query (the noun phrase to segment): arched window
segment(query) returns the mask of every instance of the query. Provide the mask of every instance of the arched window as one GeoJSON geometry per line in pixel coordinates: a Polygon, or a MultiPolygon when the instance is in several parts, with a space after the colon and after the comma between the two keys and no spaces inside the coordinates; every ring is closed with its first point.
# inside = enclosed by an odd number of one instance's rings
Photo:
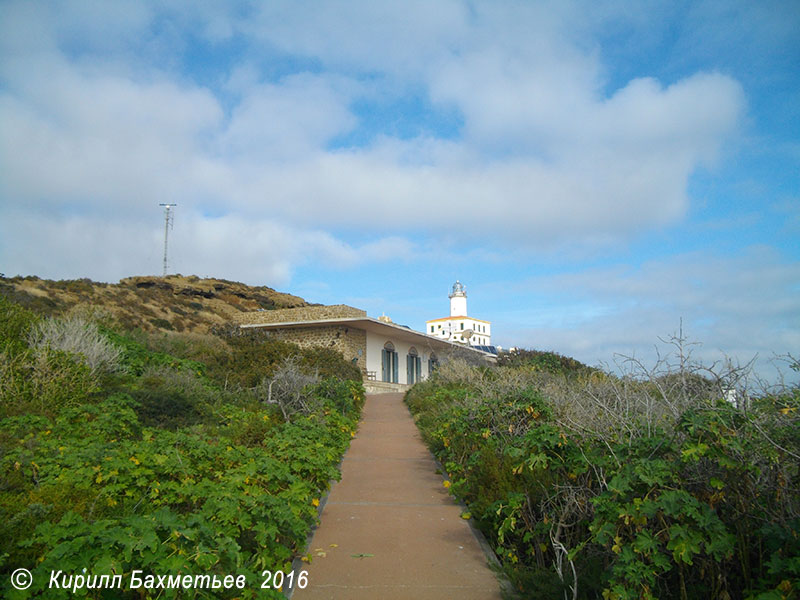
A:
{"type": "Polygon", "coordinates": [[[421,359],[416,348],[412,346],[409,350],[407,357],[407,383],[410,385],[415,383],[421,379],[421,359]]]}
{"type": "Polygon", "coordinates": [[[391,341],[387,341],[382,350],[382,381],[389,382],[398,383],[398,356],[394,345],[391,341]]]}

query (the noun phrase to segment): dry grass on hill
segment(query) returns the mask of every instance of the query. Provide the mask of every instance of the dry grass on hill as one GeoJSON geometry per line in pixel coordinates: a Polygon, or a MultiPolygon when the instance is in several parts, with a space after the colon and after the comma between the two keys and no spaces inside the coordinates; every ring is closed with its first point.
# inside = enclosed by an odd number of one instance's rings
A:
{"type": "Polygon", "coordinates": [[[0,277],[0,294],[41,314],[60,315],[70,312],[83,311],[108,315],[124,329],[160,330],[199,333],[206,333],[213,327],[230,322],[235,314],[246,311],[301,307],[309,305],[302,298],[279,292],[265,286],[256,287],[220,279],[204,279],[194,276],[173,275],[165,277],[143,276],[125,278],[117,284],[99,283],[86,279],[53,281],[32,277],[0,277]]]}

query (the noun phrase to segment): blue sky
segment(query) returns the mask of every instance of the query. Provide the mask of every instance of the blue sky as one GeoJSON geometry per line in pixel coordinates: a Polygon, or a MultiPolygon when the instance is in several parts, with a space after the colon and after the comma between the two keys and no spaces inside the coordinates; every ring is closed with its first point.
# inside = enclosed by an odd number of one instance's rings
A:
{"type": "Polygon", "coordinates": [[[493,322],[495,344],[556,350],[592,364],[613,362],[618,353],[655,361],[655,346],[683,325],[698,358],[710,364],[727,356],[742,365],[756,356],[756,373],[774,380],[773,356],[800,352],[800,3],[794,2],[473,2],[453,0],[404,2],[56,2],[0,0],[0,272],[60,279],[84,277],[105,281],[161,271],[162,202],[178,203],[170,253],[171,271],[267,285],[322,303],[348,303],[418,329],[448,311],[447,291],[456,278],[467,284],[470,314],[493,322]]]}

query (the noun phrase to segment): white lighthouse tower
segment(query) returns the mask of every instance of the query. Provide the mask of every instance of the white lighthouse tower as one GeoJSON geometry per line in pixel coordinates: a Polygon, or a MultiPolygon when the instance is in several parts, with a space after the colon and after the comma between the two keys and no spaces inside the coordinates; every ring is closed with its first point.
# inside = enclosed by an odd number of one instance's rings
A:
{"type": "Polygon", "coordinates": [[[457,280],[453,285],[449,295],[450,303],[450,316],[426,321],[426,333],[439,338],[472,346],[485,347],[491,346],[491,322],[467,316],[467,297],[464,284],[457,280]]]}
{"type": "Polygon", "coordinates": [[[452,287],[452,291],[449,295],[450,301],[450,317],[467,317],[467,299],[464,285],[457,280],[455,284],[452,287]]]}

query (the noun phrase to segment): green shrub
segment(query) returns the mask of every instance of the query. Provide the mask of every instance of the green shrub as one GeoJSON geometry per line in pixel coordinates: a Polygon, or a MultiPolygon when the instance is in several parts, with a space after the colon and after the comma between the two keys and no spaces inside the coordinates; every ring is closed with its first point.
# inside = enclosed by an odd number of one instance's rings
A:
{"type": "Polygon", "coordinates": [[[14,353],[6,349],[0,356],[0,418],[25,413],[53,415],[63,408],[87,401],[99,388],[99,382],[86,365],[76,362],[74,358],[65,352],[55,350],[27,351],[14,353]]]}
{"type": "Polygon", "coordinates": [[[237,412],[229,422],[230,436],[234,443],[250,448],[264,446],[275,427],[284,421],[276,411],[266,408],[258,411],[237,412]]]}
{"type": "Polygon", "coordinates": [[[172,430],[193,425],[205,418],[203,408],[210,402],[212,394],[194,374],[185,370],[178,370],[167,367],[150,367],[144,371],[131,395],[138,403],[136,411],[143,426],[158,427],[172,430]]]}
{"type": "Polygon", "coordinates": [[[506,366],[520,368],[525,367],[553,374],[569,376],[589,373],[597,370],[582,363],[570,357],[564,356],[556,352],[520,349],[510,353],[503,353],[498,358],[498,366],[506,366]]]}
{"type": "MultiPolygon", "coordinates": [[[[272,407],[212,389],[202,376],[183,367],[179,359],[171,358],[174,364],[157,366],[164,358],[142,359],[142,375],[124,375],[116,384],[129,387],[130,394],[114,394],[93,404],[66,406],[50,417],[23,415],[0,420],[0,557],[0,593],[5,597],[52,597],[46,586],[52,569],[78,573],[88,563],[97,572],[115,572],[128,577],[133,568],[156,572],[245,574],[249,586],[242,597],[284,597],[258,589],[261,569],[291,569],[291,561],[302,552],[322,494],[339,474],[337,467],[356,427],[364,397],[362,385],[350,382],[331,382],[316,392],[318,412],[283,423],[272,407]],[[34,587],[22,596],[10,588],[9,574],[20,566],[34,572],[34,587]]],[[[137,593],[114,590],[117,598],[139,598],[137,593]]],[[[222,596],[202,592],[197,597],[209,598],[222,596]]],[[[102,597],[100,593],[89,591],[88,597],[102,597]]],[[[128,348],[141,348],[129,340],[128,348]]]]}
{"type": "Polygon", "coordinates": [[[165,367],[173,369],[182,369],[204,376],[206,372],[206,365],[198,361],[180,358],[164,352],[153,351],[147,347],[148,335],[140,331],[133,331],[125,335],[103,328],[103,333],[112,342],[121,349],[120,364],[123,370],[134,376],[141,376],[148,368],[165,367]]]}
{"type": "Polygon", "coordinates": [[[302,364],[309,370],[316,372],[320,378],[333,378],[341,380],[362,381],[362,374],[359,368],[354,364],[345,360],[340,352],[329,348],[305,348],[301,350],[302,364]]]}
{"type": "Polygon", "coordinates": [[[216,355],[208,365],[208,375],[222,387],[239,387],[249,389],[258,385],[264,377],[271,377],[285,357],[300,354],[300,347],[264,335],[260,332],[239,332],[237,328],[223,335],[223,338],[230,348],[230,353],[216,355]]]}
{"type": "Polygon", "coordinates": [[[0,295],[0,351],[7,350],[13,354],[24,352],[28,347],[27,338],[30,331],[39,321],[39,317],[30,311],[13,302],[9,301],[5,296],[0,295]]]}
{"type": "Polygon", "coordinates": [[[800,497],[793,492],[800,484],[800,392],[795,388],[757,400],[747,413],[712,395],[720,384],[688,373],[660,373],[648,379],[619,378],[594,371],[570,376],[525,364],[488,371],[457,365],[410,390],[405,397],[425,440],[449,473],[452,493],[467,503],[472,516],[495,550],[510,579],[524,598],[603,598],[607,600],[666,598],[743,600],[792,597],[800,591],[800,497]]]}
{"type": "MultiPolygon", "coordinates": [[[[222,365],[235,354],[225,341],[202,339],[194,347],[192,339],[164,342],[161,348],[181,348],[181,356],[151,350],[147,334],[122,335],[101,326],[97,331],[121,350],[119,371],[98,378],[79,357],[44,344],[36,351],[25,342],[37,317],[0,298],[0,465],[0,596],[9,598],[60,597],[58,591],[47,588],[50,570],[78,573],[88,565],[94,573],[120,573],[126,581],[133,568],[156,573],[245,574],[249,584],[240,597],[284,597],[280,592],[259,590],[262,569],[290,571],[292,562],[303,550],[322,495],[339,475],[338,464],[354,433],[364,399],[362,383],[331,379],[307,390],[312,398],[307,414],[298,413],[286,424],[276,408],[257,401],[253,392],[207,378],[206,372],[223,375],[222,365]],[[11,589],[10,574],[20,566],[34,571],[34,586],[24,593],[11,589]]],[[[289,355],[299,362],[304,354],[295,346],[263,340],[235,344],[244,359],[247,349],[266,349],[270,360],[252,359],[230,369],[234,378],[262,377],[289,355]]],[[[114,590],[114,598],[154,598],[154,594],[114,590]]],[[[196,593],[197,598],[225,597],[217,591],[196,593]]],[[[106,598],[100,590],[85,590],[88,598],[106,598]]],[[[313,360],[303,368],[315,369],[313,360]]]]}
{"type": "Polygon", "coordinates": [[[80,296],[92,295],[94,292],[94,286],[92,280],[87,278],[80,278],[82,279],[70,280],[60,280],[51,283],[53,287],[73,293],[80,296]]]}
{"type": "Polygon", "coordinates": [[[165,319],[161,318],[154,318],[149,321],[155,328],[160,329],[169,330],[173,330],[174,328],[171,322],[165,319]]]}
{"type": "Polygon", "coordinates": [[[327,402],[344,415],[359,414],[363,406],[365,395],[363,384],[361,381],[343,380],[332,377],[328,377],[317,384],[313,394],[327,402]]]}
{"type": "Polygon", "coordinates": [[[251,330],[243,331],[238,328],[226,328],[220,334],[230,349],[229,353],[220,352],[209,358],[208,375],[223,387],[231,386],[251,389],[255,387],[265,378],[272,378],[287,356],[296,356],[300,359],[299,363],[307,374],[325,378],[332,377],[344,380],[361,381],[362,375],[358,367],[344,360],[340,352],[331,349],[317,348],[302,348],[294,344],[274,338],[267,332],[251,330]]]}

